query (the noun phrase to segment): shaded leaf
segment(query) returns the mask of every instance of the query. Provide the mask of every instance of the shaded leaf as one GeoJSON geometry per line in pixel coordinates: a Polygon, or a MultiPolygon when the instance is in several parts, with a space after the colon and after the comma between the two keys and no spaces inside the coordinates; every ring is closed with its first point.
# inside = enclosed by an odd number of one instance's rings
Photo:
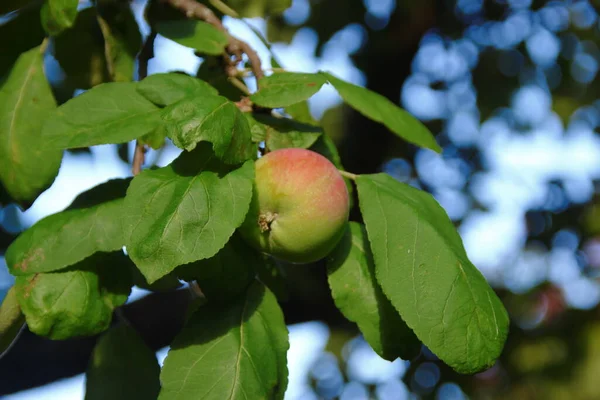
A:
{"type": "Polygon", "coordinates": [[[271,108],[287,107],[305,100],[309,98],[319,91],[323,84],[327,82],[326,76],[319,74],[285,72],[283,73],[276,73],[261,79],[259,83],[260,89],[249,97],[253,102],[261,106],[271,108]]]}
{"type": "Polygon", "coordinates": [[[201,307],[196,311],[173,343],[161,373],[162,388],[159,399],[163,400],[195,398],[200,399],[282,399],[287,385],[287,368],[286,353],[289,347],[286,327],[282,313],[273,294],[260,283],[254,282],[244,295],[231,304],[209,303],[201,307]]]}
{"type": "Polygon", "coordinates": [[[100,144],[115,143],[122,143],[135,139],[151,132],[160,124],[160,109],[136,91],[136,82],[102,84],[70,100],[58,108],[45,123],[42,132],[48,147],[57,148],[67,148],[86,147],[100,144]]]}
{"type": "Polygon", "coordinates": [[[67,270],[50,273],[39,273],[17,277],[15,284],[18,300],[30,330],[35,334],[57,340],[80,336],[90,336],[106,330],[111,324],[113,309],[125,303],[131,289],[129,266],[130,260],[120,251],[111,253],[98,253],[80,262],[67,270]]]}
{"type": "Polygon", "coordinates": [[[0,357],[9,349],[18,336],[25,322],[25,318],[21,311],[20,307],[17,300],[15,287],[14,286],[9,289],[0,306],[0,357]]]}
{"type": "Polygon", "coordinates": [[[229,7],[233,9],[242,17],[252,18],[253,17],[264,17],[281,13],[291,6],[292,0],[255,0],[251,1],[243,0],[223,0],[229,7]]]}
{"type": "Polygon", "coordinates": [[[156,150],[160,148],[165,145],[166,139],[166,132],[165,127],[161,125],[151,132],[138,138],[138,141],[142,144],[147,145],[156,150]]]}
{"type": "Polygon", "coordinates": [[[254,268],[257,275],[257,279],[272,291],[280,302],[288,300],[290,296],[289,289],[284,270],[278,263],[277,261],[267,254],[259,253],[262,263],[254,264],[254,268]]]}
{"type": "Polygon", "coordinates": [[[89,366],[86,373],[86,387],[85,400],[129,400],[133,399],[140,400],[155,400],[158,396],[160,389],[160,383],[159,379],[160,369],[155,353],[145,344],[140,336],[129,326],[125,324],[112,328],[98,340],[92,354],[89,366]]]}
{"type": "Polygon", "coordinates": [[[223,53],[226,45],[228,44],[228,38],[226,34],[210,24],[202,21],[194,20],[177,20],[173,21],[161,21],[156,24],[156,30],[159,34],[184,46],[192,48],[199,52],[211,55],[219,55],[223,53]]]}
{"type": "Polygon", "coordinates": [[[217,90],[219,94],[225,97],[231,101],[239,101],[241,97],[246,95],[237,87],[231,83],[225,72],[222,57],[212,56],[205,56],[203,61],[198,70],[196,76],[209,84],[217,90]]]}
{"type": "Polygon", "coordinates": [[[42,146],[41,129],[43,123],[56,107],[56,103],[44,74],[43,65],[43,47],[38,47],[21,54],[8,75],[0,85],[0,179],[5,189],[12,198],[22,205],[29,206],[41,192],[51,185],[58,172],[62,157],[62,151],[42,146]]]}
{"type": "Polygon", "coordinates": [[[382,358],[392,361],[399,357],[406,360],[410,359],[420,351],[420,343],[382,292],[375,278],[375,268],[365,229],[361,224],[350,222],[343,238],[327,259],[328,273],[328,279],[334,301],[345,317],[357,324],[365,339],[370,345],[382,358]]]}
{"type": "Polygon", "coordinates": [[[20,235],[7,249],[5,258],[10,271],[13,275],[21,275],[58,270],[72,265],[99,251],[114,251],[122,248],[125,242],[121,225],[123,200],[129,179],[109,181],[81,194],[67,210],[49,216],[39,221],[20,235]]]}
{"type": "Polygon", "coordinates": [[[182,284],[176,275],[173,273],[168,274],[159,279],[151,284],[148,283],[146,279],[135,265],[133,265],[132,274],[133,284],[143,289],[149,290],[155,292],[164,292],[173,290],[181,287],[182,284]]]}
{"type": "Polygon", "coordinates": [[[425,148],[433,150],[441,153],[441,149],[431,132],[419,121],[406,111],[402,109],[381,95],[359,86],[343,81],[328,73],[321,73],[335,88],[346,103],[367,117],[383,124],[389,129],[400,137],[409,142],[425,148]]]}
{"type": "Polygon", "coordinates": [[[270,150],[275,150],[285,148],[308,148],[312,146],[323,132],[319,127],[306,124],[286,118],[277,118],[273,116],[262,114],[251,114],[247,113],[245,114],[250,124],[251,134],[254,141],[259,142],[264,141],[270,150]]]}
{"type": "Polygon", "coordinates": [[[254,168],[252,161],[246,162],[242,167],[235,169],[219,162],[211,151],[209,144],[201,144],[192,152],[184,152],[169,166],[154,170],[146,170],[134,178],[127,192],[125,208],[124,228],[126,232],[127,252],[150,284],[172,271],[177,266],[213,256],[226,244],[236,228],[242,223],[248,210],[252,194],[252,187],[254,168]]]}
{"type": "Polygon", "coordinates": [[[72,89],[88,89],[109,80],[108,64],[106,58],[104,37],[97,19],[97,12],[95,6],[80,11],[72,28],[53,38],[53,53],[65,73],[65,83],[72,89]]]}
{"type": "Polygon", "coordinates": [[[293,119],[303,123],[315,126],[319,126],[319,122],[313,118],[308,105],[308,103],[306,100],[291,105],[285,108],[285,112],[290,115],[293,119]]]}
{"type": "Polygon", "coordinates": [[[47,33],[54,36],[59,34],[63,31],[73,26],[77,15],[78,0],[45,0],[41,10],[41,19],[42,25],[47,33]]]}
{"type": "Polygon", "coordinates": [[[139,83],[137,89],[142,95],[155,104],[162,107],[172,104],[187,97],[213,96],[218,94],[217,90],[204,81],[185,74],[177,73],[159,73],[147,77],[139,83]]]}
{"type": "Polygon", "coordinates": [[[138,25],[128,2],[108,3],[105,2],[98,5],[98,22],[103,34],[105,43],[105,54],[107,62],[108,71],[112,81],[119,82],[127,82],[133,80],[136,63],[136,57],[142,45],[142,40],[138,25]]]}
{"type": "Polygon", "coordinates": [[[356,180],[358,190],[360,207],[365,223],[375,262],[377,279],[383,291],[408,325],[425,345],[441,359],[457,371],[463,373],[473,373],[491,366],[501,353],[508,329],[508,316],[502,304],[483,276],[468,259],[460,237],[446,213],[431,195],[400,182],[385,174],[359,175],[356,180]]]}
{"type": "Polygon", "coordinates": [[[257,147],[252,141],[248,122],[236,105],[224,97],[215,95],[206,95],[198,97],[188,97],[169,106],[162,110],[161,116],[166,128],[167,135],[175,145],[189,151],[195,148],[200,141],[212,142],[215,155],[224,162],[231,164],[237,164],[256,157],[257,147]]]}
{"type": "Polygon", "coordinates": [[[176,271],[179,277],[188,281],[196,280],[208,301],[228,299],[239,294],[245,290],[254,279],[255,273],[255,266],[262,262],[260,254],[249,246],[235,234],[215,256],[179,267],[176,271]]]}
{"type": "MultiPolygon", "coordinates": [[[[3,40],[2,49],[0,52],[0,77],[3,77],[7,71],[11,68],[19,56],[24,52],[40,45],[46,35],[44,30],[41,25],[40,16],[40,5],[30,6],[19,11],[17,15],[13,18],[3,22],[0,26],[0,38],[19,38],[19,40],[3,40]]],[[[2,0],[0,3],[0,10],[4,7],[11,7],[17,4],[24,4],[24,1],[30,2],[30,0],[7,0],[2,0]]]]}

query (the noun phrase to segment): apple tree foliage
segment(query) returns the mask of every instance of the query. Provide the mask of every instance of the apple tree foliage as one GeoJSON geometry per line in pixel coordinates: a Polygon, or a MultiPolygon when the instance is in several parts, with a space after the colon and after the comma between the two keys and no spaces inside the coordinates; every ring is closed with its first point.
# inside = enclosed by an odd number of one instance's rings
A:
{"type": "MultiPolygon", "coordinates": [[[[42,219],[19,236],[6,251],[5,260],[16,281],[0,309],[0,351],[5,351],[25,320],[32,333],[57,340],[104,333],[93,352],[87,374],[86,398],[234,399],[283,398],[288,376],[286,354],[289,345],[284,315],[278,303],[277,277],[268,276],[271,260],[251,249],[235,232],[244,220],[252,197],[254,162],[261,151],[295,147],[318,150],[343,170],[334,143],[308,113],[306,101],[325,85],[332,85],[349,106],[385,126],[400,139],[437,152],[441,149],[425,126],[383,96],[340,79],[328,72],[299,73],[277,68],[263,71],[245,43],[229,34],[218,19],[224,13],[240,17],[279,13],[290,5],[287,0],[209,2],[182,1],[150,2],[144,14],[152,32],[144,39],[127,1],[97,0],[87,8],[78,7],[78,0],[47,0],[37,6],[16,0],[3,3],[2,12],[15,11],[0,28],[0,38],[7,38],[26,26],[17,50],[0,54],[0,181],[6,195],[1,200],[27,209],[55,180],[64,150],[136,141],[136,157],[143,157],[144,147],[161,148],[168,139],[183,152],[168,166],[135,171],[132,178],[111,180],[79,195],[67,209],[42,219]],[[153,354],[129,323],[111,323],[133,286],[177,290],[180,280],[188,281],[205,295],[201,306],[194,302],[185,325],[174,341],[161,371],[153,354]],[[156,33],[195,50],[197,55],[221,64],[220,72],[193,76],[177,72],[145,75],[156,33]],[[72,87],[86,90],[81,95],[61,100],[49,82],[45,57],[50,54],[58,61],[72,87]],[[250,92],[241,78],[257,79],[257,91],[250,92]]],[[[455,226],[432,196],[382,173],[358,175],[345,173],[350,188],[356,190],[362,222],[349,222],[343,238],[326,260],[331,295],[343,315],[357,326],[373,349],[384,359],[412,358],[423,344],[457,372],[470,374],[489,368],[500,355],[508,330],[508,314],[482,275],[469,260],[455,226]]]]}

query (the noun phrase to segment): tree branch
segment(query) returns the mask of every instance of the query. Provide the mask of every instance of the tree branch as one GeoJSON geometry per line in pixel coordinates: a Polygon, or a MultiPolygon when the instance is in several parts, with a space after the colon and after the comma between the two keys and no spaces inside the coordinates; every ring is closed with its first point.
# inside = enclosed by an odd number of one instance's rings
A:
{"type": "MultiPolygon", "coordinates": [[[[56,341],[34,335],[29,330],[25,329],[12,348],[0,361],[0,396],[40,386],[85,372],[96,342],[101,335],[90,337],[56,341]]],[[[188,288],[162,293],[153,293],[141,299],[122,306],[121,311],[124,317],[153,351],[157,351],[169,345],[184,325],[186,311],[192,299],[188,288]]],[[[285,317],[286,325],[316,320],[324,321],[330,326],[354,330],[355,326],[347,321],[335,306],[328,291],[319,290],[326,284],[322,282],[311,288],[320,289],[310,293],[308,298],[298,293],[291,293],[290,299],[280,304],[285,317]]],[[[120,323],[117,317],[112,324],[120,323]]]]}
{"type": "Polygon", "coordinates": [[[138,175],[141,172],[143,163],[145,162],[145,151],[146,153],[145,145],[138,140],[136,142],[133,160],[132,165],[132,172],[134,176],[138,175]]]}
{"type": "Polygon", "coordinates": [[[237,74],[237,68],[230,68],[232,63],[236,63],[240,61],[242,52],[247,55],[252,70],[257,81],[257,88],[259,80],[263,77],[263,73],[260,59],[255,50],[250,47],[247,43],[235,37],[231,36],[218,17],[214,14],[212,10],[203,4],[193,0],[162,0],[185,14],[189,18],[195,18],[206,22],[214,26],[226,34],[228,38],[228,45],[226,49],[228,56],[225,70],[229,77],[235,77],[237,74]]]}
{"type": "MultiPolygon", "coordinates": [[[[143,80],[148,74],[148,68],[149,60],[154,57],[154,42],[157,34],[153,29],[146,39],[138,56],[138,80],[143,80]]],[[[145,161],[145,156],[146,150],[144,145],[137,139],[136,143],[132,165],[132,172],[134,176],[139,174],[145,161]]]]}

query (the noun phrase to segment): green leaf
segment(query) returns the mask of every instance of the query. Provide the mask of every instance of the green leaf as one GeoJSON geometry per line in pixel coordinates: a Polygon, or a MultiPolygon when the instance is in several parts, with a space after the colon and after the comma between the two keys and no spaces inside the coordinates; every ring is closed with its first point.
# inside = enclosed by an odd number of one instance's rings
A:
{"type": "Polygon", "coordinates": [[[322,133],[322,130],[318,127],[306,124],[286,118],[277,118],[273,116],[262,114],[253,114],[246,113],[245,115],[249,122],[252,137],[255,142],[265,141],[267,147],[271,150],[275,150],[285,148],[303,148],[307,149],[313,145],[322,133]]]}
{"type": "Polygon", "coordinates": [[[44,28],[47,33],[53,36],[60,34],[64,30],[72,27],[76,19],[77,15],[78,0],[46,0],[41,10],[41,21],[44,28]]]}
{"type": "Polygon", "coordinates": [[[109,80],[109,75],[105,49],[105,42],[103,34],[97,19],[97,11],[95,7],[90,7],[79,12],[74,26],[53,38],[54,56],[59,63],[65,74],[65,85],[72,89],[88,89],[109,80]]]}
{"type": "Polygon", "coordinates": [[[502,304],[483,276],[468,259],[460,237],[444,210],[429,194],[402,183],[385,174],[359,175],[356,180],[360,205],[374,256],[377,279],[383,291],[408,325],[425,345],[441,359],[460,373],[474,373],[491,366],[501,353],[508,331],[508,316],[502,304]]]}
{"type": "Polygon", "coordinates": [[[251,1],[243,0],[223,0],[227,5],[233,9],[242,17],[248,18],[257,17],[263,17],[280,14],[291,6],[292,0],[255,0],[251,1]]]}
{"type": "Polygon", "coordinates": [[[156,25],[156,29],[159,34],[184,46],[192,48],[199,52],[211,55],[219,55],[223,53],[225,48],[228,43],[228,38],[226,34],[210,24],[202,21],[194,20],[177,20],[173,21],[161,21],[156,25]]]}
{"type": "Polygon", "coordinates": [[[159,73],[147,77],[139,83],[137,89],[142,95],[155,104],[162,107],[172,104],[187,97],[192,97],[213,96],[218,95],[218,91],[205,81],[180,73],[159,73]]]}
{"type": "Polygon", "coordinates": [[[182,399],[282,399],[287,385],[287,370],[286,353],[289,347],[286,327],[282,313],[273,294],[260,283],[256,282],[247,290],[245,295],[236,300],[233,304],[209,303],[199,308],[192,317],[173,343],[161,372],[162,389],[159,400],[182,399]]]}
{"type": "Polygon", "coordinates": [[[20,307],[17,300],[15,287],[13,286],[8,291],[0,306],[0,357],[7,351],[18,336],[25,322],[25,318],[21,311],[20,307]]]}
{"type": "Polygon", "coordinates": [[[208,144],[201,144],[192,152],[184,152],[169,166],[154,170],[146,170],[134,178],[127,192],[125,203],[124,229],[126,230],[127,252],[150,284],[172,271],[175,267],[201,259],[210,258],[223,248],[235,230],[243,221],[248,210],[252,194],[252,186],[254,174],[254,166],[252,161],[246,162],[242,167],[235,169],[220,163],[212,153],[208,144]]]}
{"type": "Polygon", "coordinates": [[[305,100],[309,98],[319,91],[323,84],[327,82],[326,76],[319,74],[283,72],[285,73],[276,73],[270,76],[262,78],[259,83],[260,90],[249,97],[253,102],[261,106],[271,108],[287,107],[305,100]]]}
{"type": "Polygon", "coordinates": [[[228,299],[239,294],[244,291],[254,279],[255,271],[255,266],[263,263],[260,254],[255,250],[251,248],[238,236],[234,235],[226,245],[214,256],[208,259],[200,260],[193,263],[180,266],[176,271],[179,277],[188,281],[196,280],[208,301],[228,299]]]}
{"type": "Polygon", "coordinates": [[[441,149],[431,132],[419,121],[410,114],[379,94],[362,87],[343,81],[328,73],[322,72],[321,74],[333,85],[345,102],[365,116],[384,125],[393,132],[405,140],[416,145],[433,150],[439,153],[441,149]]]}
{"type": "Polygon", "coordinates": [[[315,120],[310,112],[309,106],[307,101],[301,101],[303,102],[296,103],[285,108],[285,112],[290,115],[293,119],[303,123],[315,126],[319,126],[319,121],[315,120]]]}
{"type": "Polygon", "coordinates": [[[290,294],[288,285],[284,271],[275,259],[266,254],[260,253],[261,263],[254,265],[258,280],[270,289],[275,295],[280,303],[289,300],[290,294]]]}
{"type": "Polygon", "coordinates": [[[43,63],[43,47],[37,47],[26,52],[21,55],[6,78],[0,84],[0,181],[9,195],[21,205],[28,206],[36,199],[39,194],[51,185],[58,172],[62,157],[62,151],[48,148],[41,137],[42,124],[57,106],[44,74],[43,63]]]}
{"type": "Polygon", "coordinates": [[[166,139],[166,132],[165,127],[161,125],[151,132],[138,138],[138,140],[141,144],[149,146],[153,149],[157,150],[164,146],[166,139]]]}
{"type": "Polygon", "coordinates": [[[151,132],[161,123],[159,108],[136,91],[136,83],[132,82],[102,84],[70,100],[58,108],[54,114],[48,119],[44,125],[42,133],[47,146],[53,148],[69,148],[86,147],[101,144],[128,142],[151,132]]]}
{"type": "Polygon", "coordinates": [[[122,179],[109,181],[81,194],[67,210],[44,218],[22,233],[7,249],[5,258],[10,271],[13,275],[26,275],[34,273],[58,270],[72,265],[99,251],[113,251],[121,249],[125,243],[121,225],[122,211],[125,193],[129,180],[122,179]]]}
{"type": "Polygon", "coordinates": [[[111,329],[99,339],[93,351],[86,375],[86,389],[85,400],[129,400],[133,399],[140,400],[155,400],[158,396],[160,389],[160,383],[159,379],[160,369],[155,353],[148,347],[134,329],[124,324],[111,329]]]}
{"type": "Polygon", "coordinates": [[[115,2],[107,3],[106,2],[98,4],[98,22],[103,34],[105,43],[105,51],[108,70],[112,81],[119,82],[127,82],[133,80],[134,72],[136,64],[136,57],[142,45],[142,40],[138,26],[130,6],[127,2],[115,2]]]}
{"type": "Polygon", "coordinates": [[[107,329],[112,319],[112,311],[126,302],[131,287],[129,267],[130,260],[120,251],[111,253],[98,253],[63,271],[50,273],[39,273],[17,277],[15,284],[18,300],[30,330],[37,335],[49,337],[54,340],[61,340],[73,337],[94,335],[107,329]]]}
{"type": "Polygon", "coordinates": [[[176,146],[189,151],[195,148],[199,142],[205,141],[211,142],[216,156],[227,164],[237,164],[247,160],[256,158],[257,146],[252,140],[248,123],[241,111],[231,102],[224,97],[215,95],[204,95],[197,97],[187,97],[163,109],[161,114],[168,136],[176,146]]]}
{"type": "Polygon", "coordinates": [[[208,83],[217,90],[219,94],[227,98],[231,101],[239,101],[242,96],[247,96],[239,88],[232,84],[225,72],[223,66],[223,61],[222,57],[212,56],[205,56],[197,72],[196,77],[199,78],[208,83]]]}
{"type": "Polygon", "coordinates": [[[382,292],[375,278],[375,268],[365,229],[361,224],[350,222],[343,238],[327,259],[328,279],[334,301],[345,317],[357,324],[365,339],[382,358],[392,361],[399,357],[406,360],[410,359],[420,351],[420,343],[382,292]]]}
{"type": "Polygon", "coordinates": [[[138,287],[144,289],[155,292],[165,292],[173,290],[180,288],[182,284],[174,273],[168,274],[151,284],[148,283],[146,279],[135,265],[134,265],[132,269],[132,276],[133,284],[138,287]]]}

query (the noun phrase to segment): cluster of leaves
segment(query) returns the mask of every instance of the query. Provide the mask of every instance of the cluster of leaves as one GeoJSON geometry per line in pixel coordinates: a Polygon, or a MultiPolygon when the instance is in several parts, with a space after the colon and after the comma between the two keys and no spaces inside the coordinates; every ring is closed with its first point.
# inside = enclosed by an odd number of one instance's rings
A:
{"type": "MultiPolygon", "coordinates": [[[[21,234],[9,247],[4,257],[16,281],[0,311],[1,345],[8,346],[7,336],[15,336],[24,316],[31,332],[57,340],[107,332],[98,343],[88,370],[87,391],[89,398],[126,398],[142,389],[146,398],[182,398],[282,398],[287,384],[287,330],[277,297],[278,287],[271,260],[248,247],[235,233],[247,214],[252,194],[255,161],[261,142],[270,150],[291,147],[309,148],[324,155],[342,169],[335,145],[309,115],[306,101],[325,84],[331,84],[350,107],[381,123],[404,140],[436,151],[440,150],[430,132],[414,118],[382,96],[325,73],[278,72],[259,80],[259,90],[248,98],[256,107],[244,113],[236,103],[227,79],[203,79],[179,73],[156,74],[134,82],[135,55],[141,46],[139,30],[126,3],[98,0],[96,6],[77,12],[77,1],[47,0],[38,12],[49,39],[42,35],[36,45],[17,54],[0,86],[0,181],[11,199],[25,208],[55,180],[64,150],[134,140],[157,149],[168,139],[184,151],[167,167],[147,169],[131,179],[111,180],[81,194],[66,210],[43,219],[21,234]],[[205,304],[194,305],[161,370],[151,352],[128,324],[111,327],[113,311],[126,301],[133,285],[155,290],[177,290],[181,280],[198,282],[206,298],[205,304]],[[61,63],[60,44],[76,33],[79,23],[84,27],[97,24],[103,37],[99,64],[92,53],[84,53],[78,64],[61,63]],[[45,73],[43,59],[50,44],[67,77],[74,77],[78,88],[90,89],[58,106],[45,73]]],[[[502,304],[467,257],[458,233],[439,204],[428,194],[380,173],[354,177],[364,224],[350,221],[345,236],[327,260],[330,287],[336,304],[348,319],[355,322],[376,352],[388,360],[413,357],[421,342],[457,371],[470,374],[490,366],[500,354],[507,332],[508,318],[502,304]]],[[[152,24],[156,31],[207,56],[224,54],[228,39],[223,32],[204,22],[172,19],[152,24]]],[[[30,15],[24,10],[9,25],[30,15]]]]}

